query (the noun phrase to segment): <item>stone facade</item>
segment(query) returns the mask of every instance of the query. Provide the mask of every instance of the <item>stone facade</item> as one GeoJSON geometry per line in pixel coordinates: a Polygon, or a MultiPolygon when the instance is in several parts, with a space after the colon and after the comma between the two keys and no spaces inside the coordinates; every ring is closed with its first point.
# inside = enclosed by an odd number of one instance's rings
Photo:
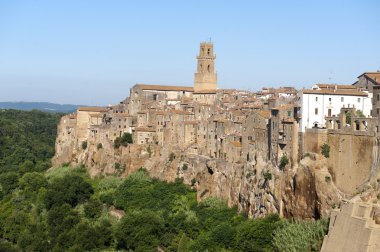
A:
{"type": "Polygon", "coordinates": [[[194,91],[196,92],[208,90],[217,90],[217,75],[215,71],[215,59],[216,57],[213,50],[213,43],[209,42],[203,42],[200,46],[200,52],[196,59],[198,60],[197,67],[197,71],[194,76],[194,91]]]}

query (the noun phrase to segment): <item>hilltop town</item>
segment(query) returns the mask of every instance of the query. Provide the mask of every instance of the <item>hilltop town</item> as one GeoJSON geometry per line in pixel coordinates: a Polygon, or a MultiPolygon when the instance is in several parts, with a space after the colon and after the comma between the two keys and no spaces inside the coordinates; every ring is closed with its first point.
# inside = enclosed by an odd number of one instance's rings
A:
{"type": "Polygon", "coordinates": [[[83,164],[87,166],[92,176],[107,174],[127,175],[141,167],[148,169],[153,176],[168,180],[183,178],[185,182],[197,189],[199,199],[210,196],[226,198],[230,205],[237,205],[252,216],[261,216],[274,211],[288,217],[318,218],[326,216],[344,200],[364,192],[376,200],[378,185],[379,150],[378,144],[380,117],[380,72],[361,72],[353,84],[315,84],[306,89],[297,90],[293,87],[265,88],[257,92],[218,88],[214,48],[212,42],[202,42],[200,46],[193,86],[176,86],[137,84],[130,89],[130,95],[118,104],[106,107],[79,107],[76,113],[64,116],[59,124],[54,165],[69,164],[83,164]]]}

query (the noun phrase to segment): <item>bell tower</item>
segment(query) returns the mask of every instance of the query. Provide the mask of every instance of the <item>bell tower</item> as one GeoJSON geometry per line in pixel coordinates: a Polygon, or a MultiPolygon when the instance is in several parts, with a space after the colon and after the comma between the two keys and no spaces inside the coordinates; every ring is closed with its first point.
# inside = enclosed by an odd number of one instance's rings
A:
{"type": "Polygon", "coordinates": [[[200,52],[197,58],[197,71],[194,76],[194,91],[196,92],[206,90],[217,90],[217,75],[215,71],[215,56],[213,50],[213,43],[209,42],[202,42],[200,45],[200,52]]]}

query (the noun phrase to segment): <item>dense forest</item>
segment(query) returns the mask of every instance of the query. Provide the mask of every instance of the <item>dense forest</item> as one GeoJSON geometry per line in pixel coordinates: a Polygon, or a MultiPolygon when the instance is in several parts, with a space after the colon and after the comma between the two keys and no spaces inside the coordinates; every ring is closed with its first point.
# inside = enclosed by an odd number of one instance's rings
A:
{"type": "Polygon", "coordinates": [[[196,192],[179,179],[170,183],[151,178],[146,170],[142,168],[125,179],[114,176],[91,178],[87,175],[85,167],[59,167],[50,169],[50,159],[54,153],[54,143],[57,123],[61,115],[36,111],[26,112],[11,110],[0,111],[0,251],[318,251],[327,228],[327,220],[311,221],[285,220],[274,214],[264,218],[250,219],[235,208],[229,208],[222,199],[210,198],[198,203],[196,199],[196,192]]]}

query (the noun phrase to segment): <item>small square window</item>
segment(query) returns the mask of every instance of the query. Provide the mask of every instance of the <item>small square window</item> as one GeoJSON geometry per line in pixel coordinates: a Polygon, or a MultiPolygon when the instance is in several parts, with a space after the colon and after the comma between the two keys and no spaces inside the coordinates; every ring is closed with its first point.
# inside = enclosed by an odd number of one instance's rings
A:
{"type": "Polygon", "coordinates": [[[329,100],[331,103],[332,98],[330,96],[329,100]]]}
{"type": "Polygon", "coordinates": [[[318,115],[318,108],[315,108],[315,115],[318,115]]]}
{"type": "Polygon", "coordinates": [[[341,102],[344,102],[344,97],[341,97],[341,102]]]}
{"type": "Polygon", "coordinates": [[[318,97],[315,97],[315,101],[318,102],[318,97]]]}
{"type": "Polygon", "coordinates": [[[360,98],[357,98],[357,101],[360,102],[360,98]]]}

